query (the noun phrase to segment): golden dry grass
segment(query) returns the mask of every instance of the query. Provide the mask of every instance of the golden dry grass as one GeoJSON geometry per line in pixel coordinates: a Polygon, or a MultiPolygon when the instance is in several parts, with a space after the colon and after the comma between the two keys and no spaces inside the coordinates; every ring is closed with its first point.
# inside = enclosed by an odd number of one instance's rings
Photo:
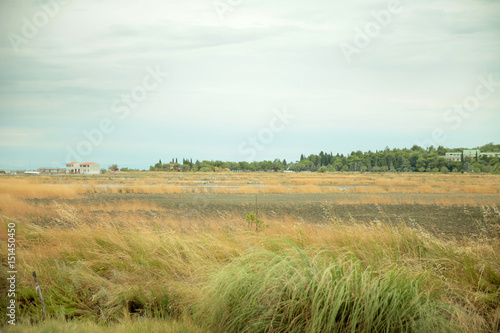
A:
{"type": "Polygon", "coordinates": [[[23,198],[71,198],[88,191],[84,186],[71,184],[73,185],[43,183],[43,179],[32,178],[18,179],[12,179],[4,178],[0,180],[0,193],[7,193],[13,196],[23,198]]]}
{"type": "MultiPolygon", "coordinates": [[[[500,200],[500,175],[442,174],[394,174],[296,173],[289,174],[279,173],[255,173],[136,173],[132,175],[124,173],[118,176],[82,177],[69,176],[49,177],[0,177],[1,212],[8,213],[27,211],[34,208],[23,203],[23,199],[68,199],[95,193],[120,194],[170,194],[193,193],[238,194],[256,194],[260,193],[279,194],[295,193],[300,194],[350,193],[357,194],[373,194],[373,196],[364,196],[359,198],[359,203],[436,203],[445,205],[458,204],[498,204],[500,200]],[[462,198],[457,201],[446,197],[446,194],[471,194],[470,198],[462,198]],[[425,194],[444,194],[440,199],[429,199],[424,197],[425,194]],[[398,197],[397,194],[413,194],[413,196],[398,197]],[[475,195],[483,195],[482,199],[477,201],[475,195]],[[386,197],[387,193],[395,196],[390,198],[386,197]],[[381,193],[385,196],[376,196],[381,193]]],[[[349,203],[350,198],[339,198],[339,203],[349,203]]]]}
{"type": "MultiPolygon", "coordinates": [[[[130,315],[124,310],[128,300],[134,300],[134,290],[144,294],[144,303],[153,301],[159,291],[168,290],[176,307],[189,309],[202,297],[200,284],[208,283],[207,273],[218,271],[234,259],[254,251],[267,250],[279,252],[283,247],[290,246],[302,249],[309,255],[328,251],[339,258],[356,258],[362,265],[380,271],[392,270],[396,267],[412,276],[425,276],[425,289],[438,293],[440,299],[459,308],[452,320],[470,332],[491,327],[498,318],[498,300],[490,300],[495,291],[486,288],[494,283],[494,277],[488,276],[485,267],[490,267],[492,274],[500,274],[498,256],[500,249],[498,239],[479,242],[469,241],[462,242],[439,240],[427,234],[413,231],[405,227],[393,228],[374,222],[369,225],[299,223],[291,217],[284,216],[281,220],[265,220],[269,227],[262,233],[249,232],[243,220],[218,219],[183,221],[165,219],[161,221],[117,218],[101,223],[82,219],[82,213],[70,207],[61,207],[60,215],[66,210],[67,218],[78,222],[70,228],[47,228],[18,221],[17,240],[21,250],[18,256],[19,286],[30,286],[32,270],[38,271],[52,315],[64,310],[63,306],[70,307],[72,299],[78,299],[78,306],[86,310],[101,305],[106,317],[127,320],[130,315]],[[59,289],[63,291],[64,298],[56,296],[59,289]]],[[[111,207],[93,206],[88,209],[107,209],[111,207]]],[[[147,207],[137,203],[136,210],[147,207]]],[[[127,209],[122,206],[115,206],[118,211],[127,209]]]]}
{"type": "MultiPolygon", "coordinates": [[[[122,174],[118,177],[0,177],[0,213],[5,221],[17,220],[16,241],[20,249],[18,257],[20,296],[30,310],[22,314],[27,319],[18,331],[29,331],[29,320],[38,318],[39,310],[35,303],[27,301],[33,293],[31,272],[35,269],[39,274],[52,318],[63,318],[76,307],[84,319],[95,320],[96,308],[102,311],[98,318],[127,322],[131,314],[126,311],[128,302],[140,300],[144,306],[171,311],[175,315],[193,310],[203,296],[201,286],[210,283],[209,273],[218,272],[234,259],[252,252],[266,250],[277,251],[289,245],[302,249],[313,261],[317,253],[327,251],[340,258],[356,258],[362,265],[380,271],[402,270],[413,276],[424,277],[426,290],[437,294],[439,299],[458,309],[451,317],[456,325],[470,332],[487,331],[500,322],[500,305],[498,299],[500,245],[498,238],[474,240],[437,239],[422,230],[416,231],[404,226],[396,229],[375,221],[368,225],[336,219],[327,224],[300,223],[295,216],[260,216],[268,226],[262,233],[251,232],[244,219],[236,214],[222,212],[219,218],[201,218],[197,216],[175,216],[175,209],[165,214],[166,208],[155,202],[129,196],[125,202],[120,200],[98,201],[101,197],[110,198],[132,194],[222,193],[318,194],[339,193],[333,204],[371,203],[384,204],[495,205],[499,203],[500,176],[490,175],[366,174],[325,174],[223,173],[217,174],[145,173],[137,175],[122,174]],[[168,294],[168,306],[158,305],[158,295],[168,294]],[[106,193],[111,196],[92,196],[96,194],[106,193]]],[[[0,245],[6,246],[6,222],[0,226],[0,245]]],[[[66,320],[52,322],[52,327],[63,327],[66,320]]],[[[192,328],[191,318],[179,329],[192,328]]]]}
{"type": "Polygon", "coordinates": [[[0,193],[0,211],[8,215],[16,215],[23,214],[30,210],[30,206],[27,202],[22,199],[13,196],[9,193],[0,193]]]}

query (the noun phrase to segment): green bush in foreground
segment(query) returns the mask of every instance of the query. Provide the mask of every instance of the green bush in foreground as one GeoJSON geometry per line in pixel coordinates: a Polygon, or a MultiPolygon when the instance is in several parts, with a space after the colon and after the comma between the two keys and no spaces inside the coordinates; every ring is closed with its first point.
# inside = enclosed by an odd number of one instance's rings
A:
{"type": "Polygon", "coordinates": [[[446,318],[446,306],[432,298],[430,294],[421,288],[422,281],[418,278],[409,278],[402,271],[395,269],[378,274],[369,268],[364,268],[355,260],[334,258],[327,253],[321,253],[309,258],[302,250],[295,249],[277,253],[261,250],[247,255],[236,260],[214,275],[204,291],[204,295],[196,317],[217,332],[438,332],[457,331],[450,327],[446,318]]]}

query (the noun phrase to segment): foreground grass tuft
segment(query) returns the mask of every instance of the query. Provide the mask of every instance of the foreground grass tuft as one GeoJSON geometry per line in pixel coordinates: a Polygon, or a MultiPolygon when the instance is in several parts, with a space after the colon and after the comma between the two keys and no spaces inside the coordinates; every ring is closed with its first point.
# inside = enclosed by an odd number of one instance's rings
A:
{"type": "Polygon", "coordinates": [[[293,248],[278,253],[270,251],[253,251],[229,264],[220,271],[214,274],[204,290],[198,314],[198,320],[207,324],[213,331],[223,332],[441,332],[454,331],[446,318],[449,314],[446,310],[447,306],[436,300],[422,288],[422,282],[419,278],[409,277],[397,268],[379,274],[368,268],[364,268],[356,259],[336,258],[327,252],[311,256],[301,249],[293,248]]]}

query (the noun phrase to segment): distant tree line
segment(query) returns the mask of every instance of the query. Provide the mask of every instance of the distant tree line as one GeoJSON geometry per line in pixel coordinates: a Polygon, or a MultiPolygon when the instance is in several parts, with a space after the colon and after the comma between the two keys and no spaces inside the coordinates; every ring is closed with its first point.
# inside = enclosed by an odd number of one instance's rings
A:
{"type": "Polygon", "coordinates": [[[197,160],[194,162],[190,159],[183,159],[181,164],[177,159],[173,159],[168,163],[162,163],[161,159],[154,166],[150,166],[150,171],[198,171],[203,172],[236,171],[282,171],[286,169],[289,164],[284,160],[275,159],[274,161],[248,162],[235,162],[213,161],[206,161],[208,160],[201,161],[197,160]]]}
{"type": "MultiPolygon", "coordinates": [[[[381,151],[369,152],[354,151],[347,155],[322,152],[306,156],[302,154],[298,161],[293,162],[277,159],[273,161],[247,162],[201,161],[189,159],[183,159],[180,163],[177,159],[173,159],[168,163],[162,163],[161,159],[154,166],[150,166],[151,171],[215,172],[222,171],[281,171],[340,172],[440,172],[444,173],[451,172],[500,173],[500,158],[480,155],[472,157],[461,156],[460,161],[453,161],[442,156],[449,152],[462,152],[465,148],[457,148],[451,149],[440,146],[436,148],[432,147],[424,148],[415,145],[409,149],[386,149],[381,151]]],[[[485,152],[500,152],[500,145],[490,144],[475,148],[485,152]]]]}

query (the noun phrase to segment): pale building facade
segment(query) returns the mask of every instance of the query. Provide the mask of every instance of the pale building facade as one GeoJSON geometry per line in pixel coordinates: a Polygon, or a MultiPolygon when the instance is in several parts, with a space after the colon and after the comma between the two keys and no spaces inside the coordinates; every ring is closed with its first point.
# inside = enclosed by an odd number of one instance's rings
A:
{"type": "Polygon", "coordinates": [[[80,163],[82,162],[72,162],[66,164],[66,173],[69,174],[86,174],[90,175],[95,174],[99,174],[100,172],[100,166],[98,163],[88,162],[80,163]]]}
{"type": "Polygon", "coordinates": [[[479,156],[494,157],[500,157],[500,152],[487,152],[481,153],[481,151],[479,150],[465,150],[462,152],[450,152],[446,153],[443,157],[449,160],[454,161],[461,161],[463,155],[463,158],[471,158],[473,159],[481,157],[479,156]]]}

